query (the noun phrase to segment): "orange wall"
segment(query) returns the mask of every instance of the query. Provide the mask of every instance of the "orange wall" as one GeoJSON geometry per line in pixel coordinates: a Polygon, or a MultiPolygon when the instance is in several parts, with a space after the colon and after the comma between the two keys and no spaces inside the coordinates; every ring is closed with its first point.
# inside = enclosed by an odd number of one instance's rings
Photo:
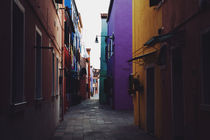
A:
{"type": "MultiPolygon", "coordinates": [[[[133,0],[133,51],[132,49],[133,54],[133,58],[139,56],[153,52],[160,48],[160,44],[158,44],[153,47],[145,47],[144,44],[145,43],[153,37],[158,35],[158,29],[162,27],[162,8],[155,10],[154,7],[150,7],[149,4],[149,0],[141,1],[143,0],[133,0]]],[[[160,76],[160,70],[153,59],[149,55],[142,66],[137,60],[133,65],[133,73],[135,77],[139,76],[140,78],[139,77],[140,82],[144,85],[144,92],[139,94],[138,92],[133,98],[134,108],[134,117],[135,123],[136,125],[140,125],[146,132],[147,130],[146,116],[147,110],[147,105],[146,107],[147,101],[146,80],[146,73],[147,67],[152,66],[155,68],[155,136],[160,137],[161,137],[161,127],[162,121],[161,114],[162,112],[161,99],[160,76]],[[140,111],[140,116],[139,113],[139,109],[140,111]]]]}

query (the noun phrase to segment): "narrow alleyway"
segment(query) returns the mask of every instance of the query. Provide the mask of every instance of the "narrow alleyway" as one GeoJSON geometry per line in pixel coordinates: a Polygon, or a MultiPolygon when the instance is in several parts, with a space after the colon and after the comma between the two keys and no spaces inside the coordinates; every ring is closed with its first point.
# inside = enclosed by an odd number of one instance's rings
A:
{"type": "Polygon", "coordinates": [[[64,120],[57,129],[54,134],[54,135],[51,140],[154,140],[154,138],[145,134],[145,133],[133,125],[133,116],[131,111],[115,111],[106,106],[100,106],[98,100],[87,100],[81,103],[81,104],[71,108],[66,114],[64,120]]]}

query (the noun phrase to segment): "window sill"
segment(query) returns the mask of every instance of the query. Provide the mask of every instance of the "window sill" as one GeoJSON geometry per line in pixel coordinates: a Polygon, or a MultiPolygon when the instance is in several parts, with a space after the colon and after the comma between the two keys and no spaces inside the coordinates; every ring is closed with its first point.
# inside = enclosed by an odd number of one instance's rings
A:
{"type": "Polygon", "coordinates": [[[205,111],[206,111],[210,112],[210,105],[206,104],[200,104],[200,110],[205,111]]]}
{"type": "Polygon", "coordinates": [[[16,106],[20,106],[25,104],[28,103],[24,101],[19,103],[15,103],[12,105],[16,106]]]}
{"type": "Polygon", "coordinates": [[[14,103],[10,106],[12,107],[10,108],[12,113],[16,113],[24,111],[27,103],[28,102],[24,101],[19,103],[14,103]]]}

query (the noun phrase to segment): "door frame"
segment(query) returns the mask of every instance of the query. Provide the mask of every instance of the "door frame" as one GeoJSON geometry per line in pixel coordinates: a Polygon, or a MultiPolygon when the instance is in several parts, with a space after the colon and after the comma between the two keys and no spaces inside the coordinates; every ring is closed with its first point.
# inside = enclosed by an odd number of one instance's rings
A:
{"type": "Polygon", "coordinates": [[[145,99],[146,97],[145,101],[146,105],[145,103],[146,113],[145,112],[146,123],[146,131],[148,131],[148,126],[147,122],[148,118],[147,110],[148,106],[147,104],[148,100],[147,87],[147,73],[148,69],[153,68],[154,70],[154,130],[153,135],[155,135],[155,92],[156,86],[155,79],[155,75],[156,71],[155,73],[156,67],[155,69],[155,64],[150,64],[146,66],[145,67],[145,78],[146,76],[145,81],[145,92],[146,94],[145,99]]]}
{"type": "MultiPolygon", "coordinates": [[[[171,81],[170,79],[171,85],[171,106],[172,122],[172,139],[174,140],[174,139],[176,135],[175,125],[175,121],[174,114],[175,116],[174,103],[174,99],[173,82],[174,84],[173,79],[173,51],[175,51],[175,49],[181,49],[182,61],[182,67],[183,65],[183,46],[179,46],[173,45],[172,47],[171,45],[170,52],[170,75],[171,81]]],[[[183,110],[184,108],[184,95],[183,88],[182,86],[182,91],[183,97],[182,95],[183,103],[183,110]]],[[[183,66],[182,68],[182,82],[183,80],[183,66]]],[[[182,85],[183,87],[183,82],[182,85]]],[[[184,120],[184,115],[183,118],[184,120]]]]}
{"type": "Polygon", "coordinates": [[[35,82],[35,92],[34,99],[37,100],[42,100],[43,99],[42,86],[42,72],[43,74],[42,70],[43,66],[42,68],[42,52],[41,48],[40,49],[40,53],[41,57],[40,55],[41,59],[40,57],[41,61],[40,63],[41,69],[41,80],[40,78],[41,84],[41,91],[40,98],[37,98],[36,87],[37,86],[36,83],[37,78],[36,74],[37,70],[36,72],[37,64],[36,66],[37,58],[36,54],[37,52],[37,47],[36,49],[37,45],[36,43],[37,39],[36,41],[37,36],[37,32],[40,36],[41,38],[41,46],[40,47],[42,46],[42,40],[43,38],[42,33],[40,29],[36,24],[35,27],[35,53],[34,51],[35,55],[35,80],[34,78],[35,82]]]}

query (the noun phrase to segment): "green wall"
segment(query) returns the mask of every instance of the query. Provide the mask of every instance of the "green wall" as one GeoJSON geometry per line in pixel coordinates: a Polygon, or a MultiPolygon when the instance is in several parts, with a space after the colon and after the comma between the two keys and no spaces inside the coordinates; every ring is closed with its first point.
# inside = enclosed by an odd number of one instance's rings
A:
{"type": "Polygon", "coordinates": [[[102,21],[101,32],[101,53],[100,68],[100,89],[99,100],[100,104],[106,104],[107,102],[106,92],[105,94],[104,92],[104,79],[106,79],[107,71],[107,65],[105,55],[105,50],[106,46],[105,37],[102,37],[107,35],[107,25],[106,18],[102,18],[101,21],[102,19],[101,23],[102,21]]]}

